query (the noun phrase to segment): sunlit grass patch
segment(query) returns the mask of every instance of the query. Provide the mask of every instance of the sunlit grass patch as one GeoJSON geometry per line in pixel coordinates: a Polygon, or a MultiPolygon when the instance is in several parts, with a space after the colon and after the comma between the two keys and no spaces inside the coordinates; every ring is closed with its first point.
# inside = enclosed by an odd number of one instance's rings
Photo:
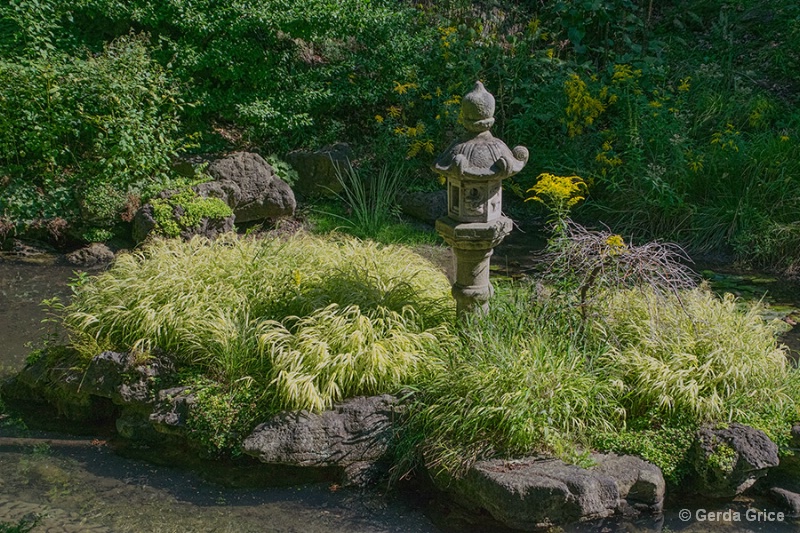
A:
{"type": "Polygon", "coordinates": [[[612,379],[620,379],[625,384],[627,408],[631,417],[657,414],[665,418],[688,416],[700,422],[717,421],[747,422],[766,405],[794,409],[798,379],[796,371],[790,367],[785,349],[776,344],[774,329],[763,321],[757,304],[742,312],[731,295],[720,298],[703,289],[682,292],[679,297],[672,295],[656,297],[649,291],[635,289],[607,295],[600,314],[603,318],[593,323],[594,333],[611,346],[602,363],[612,379]]]}
{"type": "Polygon", "coordinates": [[[778,443],[785,443],[800,406],[800,372],[789,364],[785,350],[777,345],[773,328],[764,322],[757,308],[742,309],[732,297],[719,298],[704,288],[655,295],[650,288],[614,289],[598,294],[596,311],[587,326],[578,308],[561,295],[526,284],[516,284],[511,291],[499,290],[488,315],[460,328],[457,340],[434,353],[440,359],[418,382],[410,419],[398,451],[398,476],[422,462],[428,467],[460,475],[476,460],[491,457],[516,457],[545,452],[579,464],[590,449],[639,454],[659,465],[673,484],[686,474],[686,455],[697,427],[705,423],[741,422],[763,430],[778,443]],[[664,447],[662,443],[675,441],[675,446],[664,447]]]}
{"type": "Polygon", "coordinates": [[[136,253],[121,256],[110,270],[78,287],[74,300],[64,311],[64,320],[76,345],[87,358],[105,349],[134,350],[147,354],[157,349],[169,355],[182,368],[193,368],[224,384],[246,378],[255,380],[272,395],[275,406],[322,409],[343,396],[387,391],[412,377],[424,346],[446,334],[443,325],[450,321],[454,312],[446,278],[436,267],[404,247],[380,245],[340,236],[323,238],[300,234],[287,239],[253,240],[230,236],[211,242],[199,238],[185,243],[175,240],[157,240],[136,253]],[[323,357],[314,364],[314,353],[323,357]]]}

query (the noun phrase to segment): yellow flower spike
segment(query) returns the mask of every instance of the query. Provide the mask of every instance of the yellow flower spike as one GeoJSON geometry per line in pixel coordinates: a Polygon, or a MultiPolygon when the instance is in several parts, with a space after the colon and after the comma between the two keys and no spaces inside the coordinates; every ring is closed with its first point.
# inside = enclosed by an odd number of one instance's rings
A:
{"type": "Polygon", "coordinates": [[[678,86],[678,91],[681,92],[687,92],[690,90],[690,86],[691,76],[690,76],[680,80],[680,82],[678,86]]]}
{"type": "Polygon", "coordinates": [[[400,107],[394,106],[390,106],[387,111],[390,118],[399,118],[401,114],[402,111],[400,107]]]}
{"type": "Polygon", "coordinates": [[[384,122],[384,118],[380,115],[376,115],[375,117],[375,121],[378,123],[382,123],[384,122]]]}

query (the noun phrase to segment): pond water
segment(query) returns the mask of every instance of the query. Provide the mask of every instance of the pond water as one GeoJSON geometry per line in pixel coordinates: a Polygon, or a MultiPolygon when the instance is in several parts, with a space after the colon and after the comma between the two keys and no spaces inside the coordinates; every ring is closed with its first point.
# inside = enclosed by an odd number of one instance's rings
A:
{"type": "MultiPolygon", "coordinates": [[[[494,523],[475,523],[471,517],[421,487],[403,486],[388,493],[380,488],[365,491],[346,489],[319,482],[289,487],[293,473],[263,469],[255,463],[226,465],[193,459],[189,454],[154,454],[119,443],[108,428],[78,428],[61,426],[52,413],[15,422],[0,419],[0,530],[25,518],[40,517],[34,532],[249,532],[476,532],[503,531],[494,523]]],[[[71,292],[66,282],[73,276],[72,267],[34,265],[0,260],[0,375],[20,369],[31,346],[53,332],[41,329],[46,314],[37,303],[54,295],[66,300],[71,292]]],[[[729,504],[671,501],[663,517],[638,522],[604,521],[564,529],[572,533],[625,531],[633,533],[677,531],[696,532],[778,532],[800,531],[797,522],[769,520],[770,515],[757,515],[755,510],[778,511],[769,501],[743,499],[729,504]],[[690,520],[681,520],[683,507],[689,508],[690,520]],[[709,522],[709,515],[722,521],[709,522]]],[[[798,307],[800,292],[777,299],[798,307]]]]}

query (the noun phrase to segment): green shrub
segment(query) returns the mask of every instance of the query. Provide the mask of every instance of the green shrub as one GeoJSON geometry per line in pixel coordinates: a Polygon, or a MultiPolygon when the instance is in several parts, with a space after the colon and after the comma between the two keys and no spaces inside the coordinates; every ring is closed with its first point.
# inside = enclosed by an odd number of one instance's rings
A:
{"type": "Polygon", "coordinates": [[[207,0],[178,3],[142,0],[121,3],[113,0],[94,0],[86,2],[68,1],[75,21],[71,31],[94,47],[99,37],[110,40],[133,27],[150,33],[163,46],[160,55],[164,64],[170,63],[180,79],[193,82],[185,87],[185,100],[203,104],[187,110],[188,117],[205,126],[215,121],[241,134],[246,142],[269,142],[273,150],[283,152],[306,143],[327,144],[357,133],[360,119],[373,113],[372,109],[391,91],[392,81],[414,69],[415,58],[424,47],[414,23],[416,11],[396,2],[351,0],[332,2],[321,0],[266,0],[255,3],[231,3],[221,6],[207,0]]]}
{"type": "Polygon", "coordinates": [[[266,162],[274,169],[276,175],[289,185],[294,186],[299,178],[297,171],[288,163],[273,153],[265,158],[266,162]]]}
{"type": "Polygon", "coordinates": [[[176,83],[165,70],[152,60],[147,36],[130,34],[116,39],[96,55],[83,51],[74,56],[55,51],[45,57],[0,59],[0,183],[4,187],[0,199],[0,216],[8,219],[18,232],[61,219],[63,225],[48,224],[52,233],[68,229],[77,238],[101,230],[111,233],[136,202],[174,184],[169,168],[171,160],[182,145],[177,133],[182,105],[176,83]]]}
{"type": "Polygon", "coordinates": [[[241,455],[241,443],[252,431],[256,424],[262,420],[265,410],[264,391],[246,379],[225,385],[206,379],[201,376],[194,376],[184,381],[183,385],[188,387],[195,400],[189,409],[186,422],[190,440],[199,446],[201,451],[211,456],[227,455],[236,456],[241,455]]]}
{"type": "Polygon", "coordinates": [[[412,378],[424,349],[446,333],[442,326],[452,319],[454,311],[446,277],[433,266],[406,248],[361,242],[350,238],[321,238],[300,234],[284,240],[246,240],[231,236],[211,242],[197,238],[185,243],[173,240],[156,240],[135,254],[122,255],[108,271],[77,287],[74,299],[64,310],[64,321],[80,351],[88,358],[107,348],[148,352],[157,348],[171,355],[180,368],[193,368],[210,379],[227,386],[241,379],[251,379],[266,392],[273,406],[322,408],[347,395],[384,392],[412,378]]]}

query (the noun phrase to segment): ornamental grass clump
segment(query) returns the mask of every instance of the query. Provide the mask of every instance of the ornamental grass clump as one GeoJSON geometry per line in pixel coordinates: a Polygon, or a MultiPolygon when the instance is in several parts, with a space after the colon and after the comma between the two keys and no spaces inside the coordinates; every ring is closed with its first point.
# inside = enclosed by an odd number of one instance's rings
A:
{"type": "Polygon", "coordinates": [[[800,373],[789,363],[786,350],[775,342],[775,330],[763,320],[758,303],[740,310],[734,297],[727,293],[722,299],[702,288],[656,298],[651,290],[638,288],[608,293],[602,300],[597,318],[591,325],[591,335],[610,348],[600,363],[610,380],[619,380],[625,387],[623,402],[630,419],[642,417],[664,422],[689,419],[696,423],[737,421],[763,429],[777,438],[773,426],[784,424],[786,432],[797,415],[800,396],[800,373]]]}
{"type": "Polygon", "coordinates": [[[434,266],[404,247],[375,245],[344,237],[322,238],[301,234],[286,239],[249,240],[230,235],[211,242],[198,237],[188,242],[156,240],[137,253],[121,255],[111,269],[77,288],[73,302],[64,309],[64,321],[76,346],[88,359],[105,349],[131,350],[147,354],[157,350],[169,355],[180,369],[194,370],[217,382],[230,384],[243,380],[256,382],[274,407],[322,409],[349,395],[382,393],[398,387],[415,373],[425,347],[446,336],[445,325],[454,315],[447,278],[434,266]]]}
{"type": "Polygon", "coordinates": [[[624,423],[624,414],[617,401],[621,391],[618,384],[601,378],[591,361],[596,354],[589,353],[578,332],[576,315],[534,300],[534,288],[523,284],[497,294],[486,317],[474,317],[470,323],[459,329],[459,335],[443,350],[438,351],[438,361],[420,381],[399,453],[398,474],[402,475],[421,458],[427,468],[460,476],[477,460],[496,456],[511,457],[540,452],[552,453],[571,461],[580,457],[579,447],[591,431],[610,431],[624,423]]]}
{"type": "Polygon", "coordinates": [[[282,322],[272,321],[261,324],[263,332],[258,336],[259,356],[268,360],[274,377],[270,384],[274,388],[281,408],[320,410],[330,406],[330,400],[396,389],[423,364],[423,354],[437,345],[437,331],[415,332],[416,315],[409,307],[401,314],[381,306],[369,314],[363,313],[357,305],[351,305],[344,308],[335,303],[304,317],[289,317],[282,322]]]}

